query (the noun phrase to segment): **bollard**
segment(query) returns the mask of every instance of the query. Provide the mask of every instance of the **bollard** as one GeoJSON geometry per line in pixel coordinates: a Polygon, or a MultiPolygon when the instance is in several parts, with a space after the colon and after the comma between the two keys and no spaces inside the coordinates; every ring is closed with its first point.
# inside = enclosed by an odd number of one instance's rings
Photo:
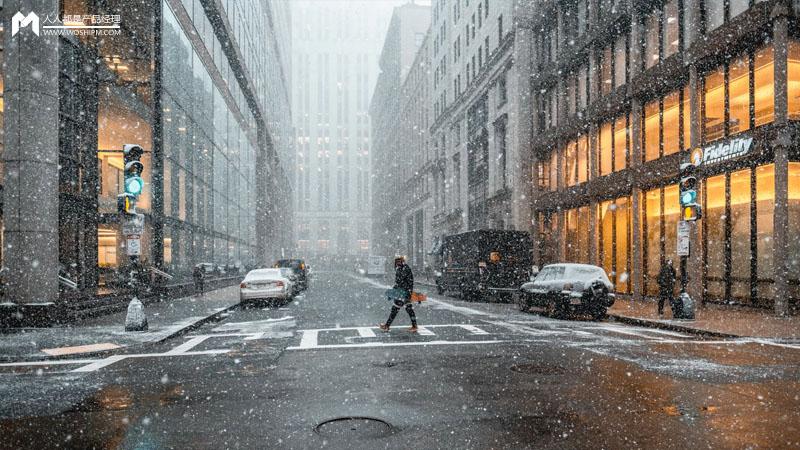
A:
{"type": "Polygon", "coordinates": [[[148,324],[143,305],[137,297],[134,297],[128,305],[125,326],[125,331],[144,331],[148,330],[148,324]]]}

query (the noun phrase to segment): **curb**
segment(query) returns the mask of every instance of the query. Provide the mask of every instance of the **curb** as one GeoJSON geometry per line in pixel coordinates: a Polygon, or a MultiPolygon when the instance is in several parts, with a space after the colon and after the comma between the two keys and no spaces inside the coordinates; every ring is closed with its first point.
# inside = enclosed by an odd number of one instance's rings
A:
{"type": "Polygon", "coordinates": [[[742,338],[747,336],[743,336],[732,334],[712,331],[676,324],[631,317],[610,313],[608,313],[608,317],[618,322],[647,327],[680,332],[684,332],[701,336],[712,338],[742,338]]]}
{"type": "Polygon", "coordinates": [[[110,356],[116,353],[132,350],[141,349],[164,342],[187,333],[202,326],[207,323],[219,320],[221,315],[226,313],[240,305],[240,303],[236,303],[187,325],[166,336],[156,340],[144,342],[137,344],[119,347],[114,349],[72,354],[68,355],[51,356],[44,354],[37,358],[25,358],[21,359],[5,356],[0,356],[0,363],[28,362],[64,360],[79,358],[101,357],[110,356]]]}

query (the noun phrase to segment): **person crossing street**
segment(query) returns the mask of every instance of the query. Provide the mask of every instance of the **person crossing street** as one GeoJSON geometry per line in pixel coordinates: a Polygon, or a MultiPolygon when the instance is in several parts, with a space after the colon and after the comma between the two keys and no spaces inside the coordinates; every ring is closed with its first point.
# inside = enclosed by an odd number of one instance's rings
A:
{"type": "Polygon", "coordinates": [[[417,321],[411,300],[411,295],[413,290],[414,278],[412,270],[406,263],[404,257],[400,256],[396,256],[394,260],[395,272],[395,282],[393,289],[400,291],[401,295],[397,298],[393,299],[393,303],[389,317],[386,322],[379,325],[380,329],[385,332],[389,331],[391,325],[400,309],[404,307],[409,316],[411,322],[411,326],[408,331],[414,333],[418,331],[417,321]]]}

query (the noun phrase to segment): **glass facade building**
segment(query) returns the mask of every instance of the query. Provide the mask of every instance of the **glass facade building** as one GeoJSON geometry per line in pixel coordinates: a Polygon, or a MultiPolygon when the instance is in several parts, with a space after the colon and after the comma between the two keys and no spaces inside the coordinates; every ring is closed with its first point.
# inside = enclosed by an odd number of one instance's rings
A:
{"type": "MultiPolygon", "coordinates": [[[[56,267],[45,267],[46,274],[76,282],[78,291],[50,290],[43,299],[63,305],[70,298],[93,298],[99,292],[114,290],[122,285],[121,271],[129,264],[115,203],[124,179],[123,143],[142,144],[145,187],[136,207],[145,217],[141,262],[171,274],[173,283],[190,278],[192,266],[202,262],[234,267],[266,264],[291,245],[291,218],[293,139],[289,98],[290,22],[288,4],[278,1],[133,0],[64,0],[38,3],[42,10],[33,12],[75,27],[92,23],[92,17],[112,17],[120,30],[107,35],[84,33],[64,34],[39,41],[30,29],[21,29],[17,36],[3,35],[4,48],[13,47],[15,60],[3,65],[5,86],[26,81],[8,77],[26,77],[14,64],[25,64],[17,48],[28,44],[45,45],[57,56],[41,69],[41,78],[58,80],[58,123],[37,123],[58,131],[52,150],[58,154],[57,206],[53,221],[58,223],[58,243],[56,267]]],[[[24,262],[3,250],[3,267],[15,267],[24,262]]],[[[16,9],[1,8],[6,31],[16,9]]],[[[6,147],[2,149],[4,164],[17,160],[6,147]]],[[[10,196],[4,196],[3,220],[10,196]]]]}
{"type": "Polygon", "coordinates": [[[533,101],[535,138],[532,143],[534,184],[533,222],[538,264],[560,261],[593,263],[605,267],[618,292],[639,299],[658,295],[657,274],[666,259],[677,261],[677,230],[680,214],[678,195],[679,167],[692,154],[700,155],[700,200],[704,213],[693,229],[689,260],[689,294],[706,301],[772,308],[785,315],[800,297],[800,153],[795,121],[800,118],[800,35],[795,35],[799,13],[791,7],[774,14],[775,1],[725,2],[721,0],[671,0],[645,7],[621,0],[579,0],[571,6],[544,7],[534,45],[533,101]]]}

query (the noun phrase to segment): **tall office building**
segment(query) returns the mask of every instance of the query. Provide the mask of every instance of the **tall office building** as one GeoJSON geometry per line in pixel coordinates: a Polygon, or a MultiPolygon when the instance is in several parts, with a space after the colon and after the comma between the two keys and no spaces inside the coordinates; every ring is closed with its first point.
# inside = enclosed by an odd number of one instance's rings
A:
{"type": "Polygon", "coordinates": [[[298,254],[308,257],[332,255],[355,258],[366,255],[369,251],[371,188],[370,169],[371,145],[369,103],[378,74],[378,57],[393,8],[402,1],[335,1],[299,0],[292,2],[293,60],[293,91],[292,106],[296,131],[295,229],[298,254]]]}
{"type": "Polygon", "coordinates": [[[122,144],[135,143],[144,146],[144,190],[136,208],[146,216],[139,260],[173,276],[171,283],[190,276],[193,265],[202,262],[223,265],[265,264],[280,254],[291,229],[291,161],[293,144],[289,98],[289,9],[284,1],[210,0],[18,0],[2,2],[0,10],[3,20],[3,109],[4,129],[2,153],[2,259],[6,296],[0,313],[53,316],[50,311],[68,314],[103,293],[124,289],[125,267],[130,264],[115,203],[123,180],[122,144]],[[49,23],[64,25],[60,32],[43,26],[49,23]],[[27,18],[11,27],[14,16],[27,18]]]}

